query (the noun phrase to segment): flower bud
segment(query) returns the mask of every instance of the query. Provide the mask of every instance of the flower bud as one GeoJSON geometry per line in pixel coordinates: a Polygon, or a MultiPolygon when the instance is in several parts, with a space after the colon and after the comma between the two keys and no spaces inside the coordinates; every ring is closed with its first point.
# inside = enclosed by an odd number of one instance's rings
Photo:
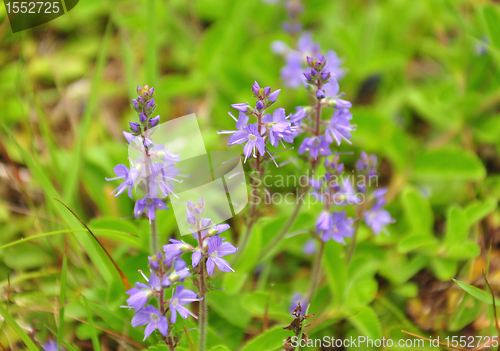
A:
{"type": "Polygon", "coordinates": [[[275,102],[277,98],[280,93],[281,89],[279,89],[275,91],[269,95],[268,100],[269,101],[272,103],[274,103],[275,102]]]}
{"type": "Polygon", "coordinates": [[[159,115],[157,116],[156,117],[149,120],[149,122],[151,126],[152,127],[156,126],[158,124],[160,117],[159,115]]]}
{"type": "Polygon", "coordinates": [[[322,91],[321,89],[316,92],[316,97],[321,100],[321,99],[325,98],[325,94],[323,90],[322,91]]]}
{"type": "Polygon", "coordinates": [[[147,120],[147,116],[143,113],[141,113],[139,117],[141,123],[143,123],[147,120]]]}
{"type": "Polygon", "coordinates": [[[139,133],[140,128],[140,124],[139,124],[135,122],[129,122],[130,126],[130,127],[133,131],[137,133],[138,131],[139,133]]]}
{"type": "Polygon", "coordinates": [[[124,130],[123,134],[126,139],[128,143],[130,143],[136,139],[136,138],[137,137],[132,134],[128,132],[125,132],[124,130]]]}
{"type": "Polygon", "coordinates": [[[263,109],[264,107],[264,102],[263,104],[262,100],[259,100],[256,104],[256,109],[259,110],[263,109]]]}
{"type": "Polygon", "coordinates": [[[239,103],[237,104],[232,104],[231,106],[241,112],[245,113],[247,112],[249,107],[248,104],[244,103],[239,103]]]}

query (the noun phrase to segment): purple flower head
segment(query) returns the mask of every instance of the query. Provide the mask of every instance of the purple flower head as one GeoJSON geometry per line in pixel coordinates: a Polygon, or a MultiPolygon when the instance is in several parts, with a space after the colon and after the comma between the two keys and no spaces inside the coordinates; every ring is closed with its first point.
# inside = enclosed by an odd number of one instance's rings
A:
{"type": "Polygon", "coordinates": [[[123,134],[126,139],[128,143],[130,143],[136,139],[136,136],[131,133],[127,132],[124,131],[123,134]]]}
{"type": "Polygon", "coordinates": [[[298,151],[299,154],[303,154],[307,152],[312,158],[316,159],[320,153],[323,156],[328,156],[332,154],[328,143],[324,136],[320,136],[318,137],[308,137],[304,139],[298,151]]]}
{"type": "Polygon", "coordinates": [[[257,129],[257,122],[244,127],[238,131],[233,134],[230,138],[228,142],[229,146],[236,144],[241,144],[246,143],[244,147],[245,163],[247,159],[252,155],[256,158],[256,149],[262,157],[265,153],[265,142],[260,134],[257,129]]]}
{"type": "Polygon", "coordinates": [[[272,117],[270,113],[263,117],[262,123],[268,123],[269,131],[269,138],[270,142],[274,147],[278,147],[279,143],[282,139],[286,142],[291,143],[294,138],[291,125],[286,117],[284,108],[279,108],[274,111],[272,117]]]}
{"type": "Polygon", "coordinates": [[[244,113],[248,111],[248,107],[249,107],[247,103],[239,103],[237,104],[232,104],[231,106],[239,111],[244,113]]]}
{"type": "Polygon", "coordinates": [[[161,287],[168,288],[173,284],[177,282],[183,282],[185,278],[190,277],[190,272],[186,265],[185,261],[180,258],[175,258],[174,263],[174,270],[169,274],[164,276],[161,283],[161,287]]]}
{"type": "Polygon", "coordinates": [[[368,155],[363,150],[360,154],[360,158],[356,161],[356,168],[359,173],[364,174],[370,176],[376,176],[377,174],[377,156],[374,154],[368,155]]]}
{"type": "Polygon", "coordinates": [[[160,119],[160,116],[159,115],[149,120],[150,126],[153,127],[157,125],[160,119]]]}
{"type": "Polygon", "coordinates": [[[300,107],[296,107],[296,112],[293,114],[292,115],[290,121],[295,124],[300,123],[304,118],[308,116],[309,113],[307,109],[305,108],[300,107]]]}
{"type": "Polygon", "coordinates": [[[115,194],[115,197],[119,195],[124,192],[128,187],[129,189],[128,194],[131,199],[132,197],[132,187],[135,181],[139,175],[139,171],[135,168],[128,169],[124,164],[119,164],[114,167],[114,171],[117,177],[111,178],[104,178],[108,181],[119,179],[123,179],[125,181],[119,185],[111,194],[115,194]]]}
{"type": "Polygon", "coordinates": [[[156,162],[151,165],[151,174],[149,177],[149,196],[152,198],[157,198],[160,192],[162,196],[167,197],[171,193],[175,195],[173,191],[173,181],[183,182],[176,179],[180,171],[172,164],[165,166],[166,163],[156,162]],[[159,193],[158,188],[160,191],[159,193]]]}
{"type": "Polygon", "coordinates": [[[194,250],[194,248],[190,245],[181,241],[174,239],[170,239],[171,244],[163,245],[163,249],[165,253],[165,262],[164,262],[169,268],[172,264],[172,261],[177,258],[181,256],[184,252],[189,252],[194,250]]]}
{"type": "Polygon", "coordinates": [[[345,244],[344,239],[348,237],[352,237],[354,232],[353,223],[354,225],[354,219],[348,218],[345,212],[334,212],[332,216],[332,224],[330,228],[322,232],[322,240],[325,242],[331,239],[340,243],[345,244]]]}
{"type": "Polygon", "coordinates": [[[162,255],[163,254],[159,253],[155,256],[148,256],[148,261],[151,268],[151,269],[155,270],[155,271],[159,269],[159,265],[161,261],[162,257],[162,255]]]}
{"type": "Polygon", "coordinates": [[[163,336],[166,336],[168,333],[168,322],[166,317],[161,315],[159,311],[154,307],[150,305],[139,311],[133,318],[131,323],[133,327],[147,325],[145,329],[145,336],[143,340],[144,341],[151,335],[154,330],[158,329],[163,336]]]}
{"type": "Polygon", "coordinates": [[[302,249],[302,252],[307,255],[313,255],[317,250],[316,244],[316,240],[312,239],[309,239],[304,245],[302,249]]]}
{"type": "Polygon", "coordinates": [[[281,90],[282,89],[279,89],[273,92],[269,95],[268,100],[269,101],[272,103],[274,103],[279,95],[281,90]]]}
{"type": "Polygon", "coordinates": [[[148,284],[137,282],[136,281],[135,286],[125,293],[131,296],[127,299],[127,303],[129,307],[134,308],[135,313],[136,312],[142,309],[146,304],[151,296],[156,292],[161,290],[160,281],[159,277],[152,270],[149,280],[142,271],[138,271],[143,275],[144,279],[148,282],[148,284]]]}
{"type": "Polygon", "coordinates": [[[157,198],[150,198],[149,194],[145,198],[137,200],[134,209],[134,215],[137,219],[145,210],[150,222],[155,219],[156,214],[155,211],[158,210],[165,210],[169,209],[164,202],[157,198]]]}
{"type": "Polygon", "coordinates": [[[130,127],[133,131],[137,133],[138,131],[139,133],[140,128],[140,124],[139,124],[135,122],[129,122],[130,126],[130,127]]]}
{"type": "Polygon", "coordinates": [[[393,219],[388,211],[382,208],[373,208],[364,212],[363,215],[365,223],[376,235],[380,234],[384,227],[392,223],[393,223],[393,219]]]}
{"type": "Polygon", "coordinates": [[[325,129],[325,135],[327,142],[331,143],[335,141],[339,147],[342,140],[345,140],[347,143],[352,144],[350,140],[352,137],[351,132],[356,130],[356,125],[351,124],[352,115],[350,111],[346,109],[337,109],[333,114],[332,118],[327,125],[325,129]]]}
{"type": "Polygon", "coordinates": [[[223,239],[218,236],[208,238],[208,253],[209,257],[207,261],[207,274],[212,275],[214,270],[215,264],[222,272],[227,272],[234,271],[226,260],[220,258],[235,253],[239,250],[228,242],[224,242],[223,239]]]}
{"type": "Polygon", "coordinates": [[[176,323],[177,313],[183,318],[187,319],[190,314],[192,316],[197,319],[199,318],[191,312],[184,306],[192,302],[197,301],[201,301],[197,297],[196,293],[190,290],[184,288],[184,286],[178,286],[173,294],[172,298],[170,301],[170,308],[172,313],[171,316],[171,323],[176,323]]]}
{"type": "Polygon", "coordinates": [[[43,351],[53,351],[64,350],[61,348],[58,349],[58,347],[57,342],[53,340],[52,340],[45,342],[43,345],[43,351]]]}

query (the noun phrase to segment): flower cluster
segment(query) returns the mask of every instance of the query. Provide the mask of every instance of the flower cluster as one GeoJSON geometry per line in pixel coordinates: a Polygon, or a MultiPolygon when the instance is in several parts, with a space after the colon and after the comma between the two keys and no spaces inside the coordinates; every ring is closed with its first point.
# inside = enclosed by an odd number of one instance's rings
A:
{"type": "Polygon", "coordinates": [[[147,86],[137,88],[138,98],[132,100],[132,107],[138,117],[138,122],[129,122],[130,128],[128,132],[124,131],[123,134],[135,154],[139,156],[134,160],[130,160],[131,164],[130,168],[122,164],[114,166],[115,178],[105,178],[109,181],[121,179],[122,183],[111,193],[117,196],[128,190],[128,195],[132,199],[132,189],[142,182],[145,197],[136,200],[134,211],[135,218],[146,212],[150,222],[156,219],[156,210],[164,210],[169,209],[161,199],[166,197],[173,192],[173,181],[181,182],[175,178],[180,173],[174,164],[179,161],[179,157],[169,151],[161,144],[157,145],[152,141],[152,137],[156,130],[161,116],[152,117],[156,107],[154,95],[154,89],[147,86]]]}
{"type": "Polygon", "coordinates": [[[339,162],[339,155],[333,156],[332,160],[325,159],[325,174],[318,180],[310,180],[313,190],[311,194],[324,204],[324,209],[317,218],[316,225],[316,234],[325,242],[331,239],[341,243],[345,243],[345,238],[353,237],[355,229],[354,223],[362,218],[350,218],[345,211],[331,210],[335,207],[339,207],[351,204],[357,206],[361,211],[365,223],[378,236],[384,227],[393,221],[388,211],[383,208],[386,203],[385,196],[387,188],[379,188],[374,190],[370,187],[372,178],[377,176],[376,169],[376,156],[362,152],[360,158],[356,163],[358,171],[357,180],[353,185],[354,176],[344,176],[344,165],[339,162]]]}
{"type": "Polygon", "coordinates": [[[245,162],[250,157],[257,158],[260,154],[261,158],[268,154],[277,166],[274,158],[269,150],[270,146],[277,148],[280,143],[285,147],[283,142],[292,143],[294,138],[294,134],[297,130],[291,123],[283,108],[278,108],[271,114],[266,111],[270,106],[274,104],[281,90],[279,89],[272,92],[270,87],[262,88],[256,81],[252,87],[253,96],[256,100],[255,108],[247,103],[239,103],[231,106],[240,112],[237,120],[230,111],[229,114],[235,121],[237,130],[231,131],[219,131],[218,134],[232,134],[228,142],[229,146],[237,144],[244,144],[243,152],[245,157],[245,162]],[[254,117],[258,120],[255,123],[249,124],[250,117],[254,117]]]}
{"type": "MultiPolygon", "coordinates": [[[[296,88],[306,85],[306,80],[303,73],[307,65],[306,56],[317,57],[321,56],[321,50],[320,45],[312,40],[312,36],[310,32],[305,32],[298,38],[296,49],[291,49],[283,41],[274,41],[271,47],[272,51],[279,55],[283,55],[285,60],[285,65],[281,70],[281,77],[287,87],[296,88]]],[[[338,80],[345,76],[345,71],[342,67],[342,61],[338,56],[334,50],[328,50],[325,56],[328,63],[326,70],[330,73],[332,78],[338,80]]]]}
{"type": "Polygon", "coordinates": [[[353,106],[350,102],[342,99],[338,82],[330,73],[325,57],[315,58],[307,56],[307,62],[309,69],[303,74],[308,85],[308,91],[313,94],[317,102],[316,107],[298,107],[296,112],[291,116],[291,120],[298,128],[302,132],[308,132],[313,135],[305,138],[298,150],[299,154],[306,154],[315,160],[320,156],[328,156],[332,154],[330,146],[333,142],[339,147],[343,140],[350,144],[352,136],[351,132],[355,131],[356,126],[351,123],[352,115],[349,109],[353,106]],[[334,112],[329,120],[321,120],[321,107],[327,107],[334,108],[334,112]]]}
{"type": "Polygon", "coordinates": [[[192,253],[191,258],[192,267],[194,268],[198,266],[202,260],[209,276],[213,274],[216,265],[221,271],[226,272],[234,271],[226,260],[221,257],[236,253],[239,250],[219,235],[231,227],[227,224],[221,224],[213,225],[211,219],[203,218],[205,210],[203,197],[195,204],[188,200],[187,209],[187,220],[191,228],[193,237],[199,242],[196,248],[182,241],[170,239],[170,244],[164,246],[164,250],[168,261],[178,259],[185,253],[192,253]]]}
{"type": "Polygon", "coordinates": [[[132,326],[135,327],[146,325],[144,341],[157,329],[165,338],[168,334],[169,329],[168,316],[172,324],[176,322],[177,314],[186,319],[190,314],[195,318],[198,318],[184,306],[194,301],[199,301],[195,292],[187,289],[182,285],[178,284],[183,282],[191,274],[185,262],[179,258],[171,259],[166,252],[164,256],[160,252],[157,256],[149,258],[150,265],[150,274],[149,278],[140,270],[147,283],[137,282],[134,287],[126,292],[130,296],[127,300],[127,307],[134,309],[135,314],[132,320],[132,326]],[[154,307],[152,304],[148,304],[152,298],[157,300],[159,308],[154,307]],[[167,292],[172,289],[171,295],[167,292]]]}

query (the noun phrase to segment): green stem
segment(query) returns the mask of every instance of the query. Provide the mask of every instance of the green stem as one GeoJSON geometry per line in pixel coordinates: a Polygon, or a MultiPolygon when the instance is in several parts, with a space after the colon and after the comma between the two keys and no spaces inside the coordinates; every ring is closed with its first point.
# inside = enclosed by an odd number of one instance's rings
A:
{"type": "MultiPolygon", "coordinates": [[[[199,351],[206,351],[207,322],[207,315],[206,288],[205,271],[206,273],[205,264],[205,256],[200,261],[200,276],[199,291],[200,295],[199,308],[199,324],[200,334],[199,351]]],[[[201,231],[198,231],[198,242],[203,251],[203,240],[202,236],[201,231]]]]}
{"type": "Polygon", "coordinates": [[[150,234],[151,232],[150,241],[150,246],[151,254],[154,258],[160,251],[159,238],[157,230],[157,226],[156,219],[151,221],[150,228],[150,234]]]}
{"type": "Polygon", "coordinates": [[[319,283],[321,279],[321,264],[323,253],[324,253],[325,243],[320,238],[320,247],[318,252],[316,255],[314,263],[313,268],[311,279],[311,284],[309,292],[307,296],[307,300],[311,303],[316,293],[319,283]]]}
{"type": "Polygon", "coordinates": [[[354,225],[354,232],[348,251],[347,257],[347,261],[348,265],[350,263],[354,253],[356,245],[359,228],[360,223],[361,221],[361,217],[364,207],[364,203],[359,206],[358,205],[357,214],[357,219],[354,225]]]}

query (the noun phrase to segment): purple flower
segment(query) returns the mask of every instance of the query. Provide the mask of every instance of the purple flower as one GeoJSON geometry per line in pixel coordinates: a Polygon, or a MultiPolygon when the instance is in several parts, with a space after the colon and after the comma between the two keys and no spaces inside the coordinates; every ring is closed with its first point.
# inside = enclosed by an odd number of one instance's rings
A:
{"type": "Polygon", "coordinates": [[[384,227],[393,222],[393,220],[390,214],[387,210],[380,208],[371,209],[363,212],[364,221],[366,225],[371,228],[373,232],[377,235],[382,231],[384,227]]]}
{"type": "Polygon", "coordinates": [[[333,224],[333,220],[331,215],[326,211],[322,211],[319,216],[317,220],[316,225],[317,231],[321,231],[330,229],[331,228],[333,224]]]}
{"type": "Polygon", "coordinates": [[[132,134],[128,132],[125,132],[124,130],[123,134],[126,139],[128,143],[130,143],[136,139],[136,138],[137,137],[132,134]]]}
{"type": "Polygon", "coordinates": [[[165,253],[165,263],[169,268],[171,265],[173,260],[176,258],[180,257],[184,252],[188,252],[194,250],[194,248],[190,245],[181,241],[174,239],[170,239],[171,244],[163,245],[163,249],[165,253]]]}
{"type": "Polygon", "coordinates": [[[287,119],[285,115],[285,108],[279,108],[274,111],[272,117],[270,113],[263,117],[262,123],[267,123],[271,126],[269,130],[269,138],[270,142],[274,147],[278,147],[279,143],[282,139],[289,143],[293,142],[293,134],[290,123],[287,119]]]}
{"type": "MultiPolygon", "coordinates": [[[[46,342],[43,345],[43,350],[46,351],[58,351],[57,341],[51,340],[46,342]]],[[[59,350],[63,350],[61,347],[59,350]]]]}
{"type": "Polygon", "coordinates": [[[158,329],[163,336],[166,336],[168,333],[168,324],[166,316],[161,316],[160,312],[156,308],[152,306],[148,306],[138,312],[133,318],[131,323],[133,327],[147,325],[145,329],[145,336],[143,340],[144,341],[151,335],[154,330],[158,329]]]}
{"type": "Polygon", "coordinates": [[[134,182],[139,176],[139,172],[135,167],[129,170],[126,166],[122,164],[118,164],[113,169],[117,177],[111,178],[104,178],[108,181],[119,179],[123,179],[125,181],[119,185],[111,194],[115,193],[115,197],[119,195],[125,191],[130,186],[128,193],[129,197],[132,198],[132,193],[131,193],[134,182]]]}
{"type": "Polygon", "coordinates": [[[281,89],[279,89],[273,92],[269,95],[268,100],[269,101],[272,103],[274,103],[275,102],[277,98],[280,93],[281,89]]]}
{"type": "Polygon", "coordinates": [[[239,111],[244,113],[248,111],[248,104],[246,103],[240,103],[236,104],[232,104],[231,106],[239,111]]]}
{"type": "Polygon", "coordinates": [[[129,122],[131,129],[135,132],[139,132],[140,124],[139,124],[135,122],[129,122]]]}
{"type": "Polygon", "coordinates": [[[308,113],[306,109],[301,107],[296,107],[296,112],[291,116],[290,121],[295,124],[300,123],[304,118],[308,116],[308,113]]]}
{"type": "Polygon", "coordinates": [[[160,116],[159,115],[149,120],[150,126],[153,127],[157,125],[160,119],[160,116]]]}
{"type": "Polygon", "coordinates": [[[170,209],[160,199],[156,198],[150,198],[148,194],[145,198],[137,200],[134,209],[134,214],[137,219],[146,209],[146,211],[150,222],[155,219],[155,210],[165,210],[170,209]]]}
{"type": "Polygon", "coordinates": [[[190,274],[190,272],[186,265],[185,261],[180,258],[175,258],[174,263],[174,270],[169,274],[164,276],[161,283],[161,287],[168,288],[173,284],[177,282],[183,282],[185,278],[187,278],[190,274]]]}
{"type": "Polygon", "coordinates": [[[304,245],[302,249],[302,252],[307,255],[313,255],[317,250],[316,244],[316,240],[312,239],[309,239],[304,245]]]}
{"type": "Polygon", "coordinates": [[[324,136],[320,136],[318,137],[308,137],[304,139],[298,151],[299,154],[303,154],[307,152],[316,160],[319,154],[323,156],[328,156],[332,154],[332,152],[330,149],[329,144],[326,140],[324,136]]]}
{"type": "Polygon", "coordinates": [[[125,293],[131,296],[127,299],[127,303],[129,307],[133,307],[135,312],[139,311],[141,309],[145,306],[148,301],[150,296],[161,289],[159,277],[152,271],[149,279],[144,275],[142,271],[139,271],[143,276],[148,283],[148,284],[137,282],[135,283],[135,287],[125,293]]]}
{"type": "Polygon", "coordinates": [[[280,71],[281,77],[283,79],[285,86],[293,88],[297,88],[301,86],[305,85],[305,79],[302,73],[303,68],[302,53],[292,52],[285,57],[285,64],[280,71]]]}
{"type": "Polygon", "coordinates": [[[331,226],[329,229],[322,231],[322,240],[325,242],[331,239],[340,243],[345,244],[344,239],[348,237],[352,237],[354,232],[353,223],[354,225],[354,219],[348,218],[345,212],[333,212],[331,226]]]}
{"type": "Polygon", "coordinates": [[[243,150],[245,157],[245,161],[253,154],[254,157],[256,157],[256,148],[262,157],[265,153],[265,141],[257,130],[257,123],[255,123],[244,127],[240,130],[234,133],[230,138],[228,142],[229,147],[230,145],[246,143],[243,150]]]}
{"type": "Polygon", "coordinates": [[[352,138],[351,132],[356,130],[355,127],[357,127],[349,122],[352,118],[352,114],[349,110],[345,109],[337,109],[333,114],[332,118],[327,125],[325,130],[325,134],[327,142],[332,143],[335,139],[335,141],[339,147],[343,138],[347,143],[352,144],[350,140],[348,140],[352,138]]]}
{"type": "Polygon", "coordinates": [[[199,263],[202,257],[202,252],[198,250],[196,250],[192,255],[192,267],[196,267],[199,263]]]}
{"type": "Polygon", "coordinates": [[[377,156],[374,154],[368,155],[363,150],[360,154],[360,158],[356,161],[356,167],[357,171],[363,174],[366,174],[370,176],[374,176],[377,175],[377,156]]]}
{"type": "Polygon", "coordinates": [[[158,190],[159,188],[161,193],[164,197],[167,197],[169,193],[173,193],[173,181],[182,182],[175,179],[179,172],[179,170],[172,164],[168,164],[166,165],[163,163],[156,162],[151,165],[151,174],[149,178],[149,196],[152,198],[157,198],[159,193],[158,190]]]}
{"type": "Polygon", "coordinates": [[[345,71],[341,68],[342,62],[342,61],[338,56],[336,52],[332,50],[328,50],[326,56],[326,61],[325,70],[329,71],[330,72],[332,77],[338,80],[339,79],[343,78],[345,75],[345,71]]]}
{"type": "Polygon", "coordinates": [[[196,293],[190,290],[184,288],[184,286],[178,286],[175,291],[170,302],[170,308],[172,313],[171,316],[171,323],[176,323],[177,313],[183,318],[187,319],[189,315],[193,316],[194,318],[198,319],[198,317],[183,306],[195,301],[201,301],[197,297],[196,293]]]}
{"type": "Polygon", "coordinates": [[[212,275],[214,270],[215,264],[222,272],[227,272],[234,271],[226,260],[220,258],[235,253],[239,250],[228,242],[223,242],[223,239],[218,236],[215,236],[208,239],[208,253],[209,257],[207,261],[207,274],[212,275]]]}

